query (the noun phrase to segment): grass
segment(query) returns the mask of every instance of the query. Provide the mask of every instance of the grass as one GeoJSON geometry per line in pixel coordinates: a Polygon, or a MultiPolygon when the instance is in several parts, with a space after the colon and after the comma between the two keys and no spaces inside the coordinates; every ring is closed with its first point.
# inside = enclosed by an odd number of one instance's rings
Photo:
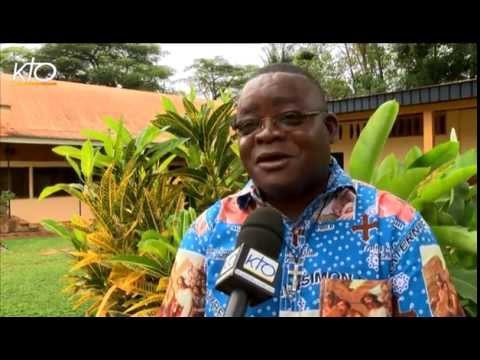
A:
{"type": "Polygon", "coordinates": [[[83,310],[72,310],[72,304],[62,290],[67,285],[64,276],[68,273],[70,259],[64,252],[73,248],[67,240],[57,237],[48,237],[46,238],[30,238],[6,240],[2,242],[7,246],[8,250],[0,252],[0,316],[38,316],[42,317],[61,316],[83,316],[83,310]]]}

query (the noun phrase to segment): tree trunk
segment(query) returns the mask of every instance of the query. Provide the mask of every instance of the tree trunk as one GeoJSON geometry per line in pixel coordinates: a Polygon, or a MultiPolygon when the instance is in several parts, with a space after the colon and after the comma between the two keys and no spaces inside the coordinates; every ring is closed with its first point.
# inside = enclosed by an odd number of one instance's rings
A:
{"type": "Polygon", "coordinates": [[[349,68],[352,80],[352,85],[354,93],[355,96],[357,93],[356,79],[354,74],[352,61],[350,55],[347,42],[344,45],[346,53],[347,61],[349,68]]]}
{"type": "Polygon", "coordinates": [[[358,53],[359,53],[361,57],[361,61],[358,57],[358,55],[357,54],[357,58],[359,62],[360,63],[364,73],[364,75],[368,74],[369,70],[368,68],[367,49],[368,44],[357,44],[358,53]]]}
{"type": "Polygon", "coordinates": [[[378,71],[380,79],[384,82],[384,72],[383,68],[382,55],[380,52],[379,48],[377,46],[376,50],[378,71]]]}

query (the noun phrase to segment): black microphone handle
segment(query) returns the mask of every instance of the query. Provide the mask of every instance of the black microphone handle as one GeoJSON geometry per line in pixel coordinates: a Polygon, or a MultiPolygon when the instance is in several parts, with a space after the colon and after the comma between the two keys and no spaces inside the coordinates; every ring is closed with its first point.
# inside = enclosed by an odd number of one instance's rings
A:
{"type": "Polygon", "coordinates": [[[224,317],[243,317],[246,311],[248,303],[248,298],[247,294],[244,290],[240,289],[235,289],[231,293],[224,317]]]}

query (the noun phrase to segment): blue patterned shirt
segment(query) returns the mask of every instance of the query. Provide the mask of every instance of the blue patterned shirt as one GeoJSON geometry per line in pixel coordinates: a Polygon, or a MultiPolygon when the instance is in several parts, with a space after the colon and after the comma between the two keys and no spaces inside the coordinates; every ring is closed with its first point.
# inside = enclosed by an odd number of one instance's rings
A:
{"type": "MultiPolygon", "coordinates": [[[[283,215],[284,239],[279,260],[281,272],[274,297],[254,307],[248,307],[246,316],[319,316],[323,317],[434,316],[461,316],[463,312],[455,289],[451,281],[439,246],[427,223],[410,205],[393,195],[362,182],[351,179],[331,157],[329,179],[326,191],[313,200],[295,222],[283,215]]],[[[214,288],[225,259],[234,248],[242,223],[257,206],[270,206],[263,202],[251,180],[241,191],[218,201],[200,215],[185,235],[178,251],[165,298],[160,311],[160,316],[223,316],[229,296],[214,288]]]]}

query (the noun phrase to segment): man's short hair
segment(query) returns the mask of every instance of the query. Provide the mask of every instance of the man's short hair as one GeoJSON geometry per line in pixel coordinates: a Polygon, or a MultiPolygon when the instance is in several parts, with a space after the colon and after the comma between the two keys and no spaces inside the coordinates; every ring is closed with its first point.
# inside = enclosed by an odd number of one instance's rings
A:
{"type": "Polygon", "coordinates": [[[274,63],[276,64],[271,64],[257,70],[252,76],[249,81],[261,75],[271,73],[282,73],[295,74],[300,75],[305,77],[318,89],[321,96],[321,100],[326,104],[327,100],[326,99],[326,94],[325,92],[319,83],[317,79],[316,79],[307,71],[295,65],[287,63],[274,63]]]}

